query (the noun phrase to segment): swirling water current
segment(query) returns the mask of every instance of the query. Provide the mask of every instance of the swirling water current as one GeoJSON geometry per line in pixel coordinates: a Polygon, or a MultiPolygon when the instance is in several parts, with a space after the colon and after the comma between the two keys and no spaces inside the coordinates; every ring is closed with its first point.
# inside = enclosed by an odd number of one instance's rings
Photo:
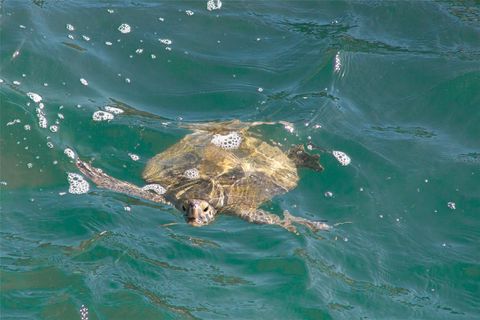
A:
{"type": "Polygon", "coordinates": [[[207,1],[23,1],[0,1],[0,248],[0,315],[2,319],[378,319],[479,319],[480,309],[480,6],[474,1],[224,1],[219,9],[207,11],[207,1]],[[316,234],[300,227],[300,236],[274,226],[255,225],[224,215],[210,226],[199,228],[188,227],[175,209],[91,186],[88,194],[69,194],[68,173],[80,173],[63,150],[71,149],[115,177],[142,185],[141,172],[147,160],[180,140],[188,132],[177,124],[232,119],[247,121],[289,121],[294,126],[261,127],[264,139],[288,144],[311,143],[328,150],[341,150],[350,156],[351,164],[342,166],[326,152],[321,157],[324,173],[301,170],[298,187],[264,205],[279,216],[286,209],[297,215],[336,224],[334,230],[316,234]],[[92,115],[108,106],[124,110],[122,114],[97,113],[97,122],[92,115]]]}

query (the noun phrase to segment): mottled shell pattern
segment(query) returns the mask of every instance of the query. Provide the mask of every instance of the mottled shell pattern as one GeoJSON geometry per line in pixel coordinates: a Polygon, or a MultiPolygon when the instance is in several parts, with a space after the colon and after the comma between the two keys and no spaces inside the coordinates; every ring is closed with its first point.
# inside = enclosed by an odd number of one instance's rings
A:
{"type": "Polygon", "coordinates": [[[220,127],[215,130],[197,130],[163,152],[158,154],[148,162],[143,173],[143,178],[149,183],[157,183],[166,188],[165,198],[176,205],[187,199],[202,199],[207,201],[219,211],[232,211],[253,209],[257,208],[260,204],[278,194],[282,194],[296,187],[299,178],[295,164],[282,150],[263,141],[251,135],[246,129],[242,130],[231,131],[231,125],[226,131],[220,127]]]}

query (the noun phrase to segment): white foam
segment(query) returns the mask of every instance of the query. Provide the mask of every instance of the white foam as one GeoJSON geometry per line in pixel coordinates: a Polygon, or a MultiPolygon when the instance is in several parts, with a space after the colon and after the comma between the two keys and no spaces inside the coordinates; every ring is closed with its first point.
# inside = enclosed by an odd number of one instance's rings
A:
{"type": "Polygon", "coordinates": [[[88,192],[89,190],[89,184],[81,175],[74,173],[68,173],[68,176],[69,188],[68,192],[72,194],[83,194],[88,192]]]}
{"type": "Polygon", "coordinates": [[[111,113],[103,111],[97,111],[93,113],[92,118],[95,121],[108,121],[114,119],[114,115],[111,113]]]}
{"type": "Polygon", "coordinates": [[[107,41],[104,43],[108,46],[111,46],[113,43],[109,41],[107,41]]]}
{"type": "Polygon", "coordinates": [[[118,28],[118,29],[121,33],[126,34],[131,32],[131,28],[128,24],[125,23],[121,24],[118,28]]]}
{"type": "Polygon", "coordinates": [[[24,130],[29,131],[31,130],[31,126],[27,124],[25,125],[24,126],[24,130]]]}
{"type": "Polygon", "coordinates": [[[66,157],[72,158],[70,159],[75,159],[75,153],[72,149],[68,148],[67,147],[64,151],[64,154],[68,156],[66,157]]]}
{"type": "Polygon", "coordinates": [[[40,103],[38,102],[42,101],[42,97],[38,94],[33,92],[29,92],[28,91],[27,96],[36,103],[40,103]]]}
{"type": "Polygon", "coordinates": [[[137,155],[132,153],[128,153],[129,157],[134,161],[137,161],[141,158],[137,155]]]}
{"type": "Polygon", "coordinates": [[[166,189],[162,186],[158,184],[148,184],[143,187],[142,186],[142,190],[148,191],[152,191],[156,193],[161,195],[165,193],[166,191],[166,189]]]}
{"type": "Polygon", "coordinates": [[[189,179],[197,179],[199,176],[199,171],[195,168],[191,168],[193,169],[189,169],[184,172],[184,176],[189,179]]]}
{"type": "Polygon", "coordinates": [[[237,149],[240,145],[242,141],[242,137],[237,133],[239,132],[230,132],[229,134],[225,135],[215,134],[210,142],[217,146],[228,150],[233,149],[237,149]]]}
{"type": "Polygon", "coordinates": [[[207,9],[208,11],[219,10],[222,6],[222,2],[219,0],[209,0],[207,3],[207,9]]]}
{"type": "Polygon", "coordinates": [[[13,80],[13,84],[18,86],[19,84],[20,86],[21,82],[16,80],[14,82],[13,80]]]}
{"type": "Polygon", "coordinates": [[[124,109],[123,111],[122,109],[110,106],[105,106],[104,109],[108,112],[113,114],[116,115],[124,113],[124,109]]]}
{"type": "Polygon", "coordinates": [[[75,27],[73,25],[69,24],[67,24],[66,27],[66,29],[70,31],[74,31],[75,29],[75,27]]]}
{"type": "Polygon", "coordinates": [[[346,166],[350,164],[351,162],[351,158],[345,153],[341,151],[334,151],[336,150],[332,151],[332,154],[342,166],[346,166]]]}

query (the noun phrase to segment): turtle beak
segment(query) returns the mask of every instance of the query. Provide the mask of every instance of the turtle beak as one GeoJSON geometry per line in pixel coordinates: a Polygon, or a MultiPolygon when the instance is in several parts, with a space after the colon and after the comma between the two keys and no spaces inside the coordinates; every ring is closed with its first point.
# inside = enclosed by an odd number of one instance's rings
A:
{"type": "Polygon", "coordinates": [[[181,208],[185,208],[184,212],[185,221],[189,224],[193,226],[203,226],[209,224],[213,220],[215,213],[211,207],[208,203],[202,200],[190,200],[181,208]]]}
{"type": "Polygon", "coordinates": [[[188,203],[188,207],[185,214],[185,218],[186,222],[195,226],[199,225],[198,222],[200,219],[202,211],[199,201],[197,201],[193,200],[188,203]]]}

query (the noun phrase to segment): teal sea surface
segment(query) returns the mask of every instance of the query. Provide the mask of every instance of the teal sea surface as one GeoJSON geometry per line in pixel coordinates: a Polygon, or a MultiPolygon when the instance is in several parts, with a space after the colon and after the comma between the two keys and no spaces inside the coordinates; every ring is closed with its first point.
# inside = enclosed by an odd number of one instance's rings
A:
{"type": "Polygon", "coordinates": [[[478,1],[241,1],[237,0],[161,1],[0,0],[0,319],[480,319],[480,5],[478,1]],[[330,231],[314,233],[300,226],[298,235],[276,226],[251,224],[231,216],[221,216],[211,225],[197,229],[186,224],[177,209],[91,186],[86,194],[69,193],[68,173],[80,173],[64,150],[69,149],[114,177],[143,186],[141,174],[148,159],[170,147],[190,132],[180,124],[235,119],[246,121],[289,121],[293,126],[274,125],[260,127],[264,140],[288,145],[310,143],[328,150],[339,150],[351,157],[351,163],[344,167],[330,154],[321,152],[322,173],[301,169],[298,187],[262,206],[281,217],[284,210],[312,220],[326,220],[335,227],[330,231]],[[93,121],[95,111],[108,111],[107,105],[124,111],[103,121],[93,121]]]}

